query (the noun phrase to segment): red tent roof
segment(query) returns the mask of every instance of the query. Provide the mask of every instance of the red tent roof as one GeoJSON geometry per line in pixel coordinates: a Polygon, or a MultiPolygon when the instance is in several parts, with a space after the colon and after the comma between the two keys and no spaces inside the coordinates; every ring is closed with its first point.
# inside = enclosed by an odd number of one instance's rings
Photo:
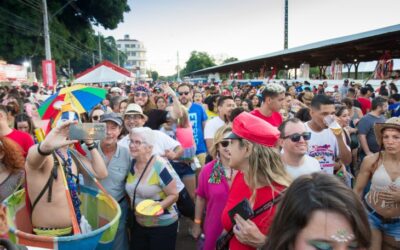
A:
{"type": "Polygon", "coordinates": [[[94,70],[104,65],[105,66],[110,68],[118,72],[127,76],[127,77],[131,77],[132,76],[131,72],[109,61],[105,60],[91,68],[88,69],[75,75],[75,78],[78,78],[93,71],[94,70]]]}

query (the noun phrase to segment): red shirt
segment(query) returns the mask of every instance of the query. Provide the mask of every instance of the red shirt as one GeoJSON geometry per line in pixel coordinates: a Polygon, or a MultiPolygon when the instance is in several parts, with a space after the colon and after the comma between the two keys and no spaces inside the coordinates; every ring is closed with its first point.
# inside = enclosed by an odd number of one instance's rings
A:
{"type": "Polygon", "coordinates": [[[282,124],[283,120],[281,114],[278,112],[273,112],[271,116],[268,117],[263,115],[260,111],[261,110],[257,109],[250,112],[250,113],[264,120],[272,125],[276,127],[278,127],[282,124]]]}
{"type": "MultiPolygon", "coordinates": [[[[245,198],[250,199],[252,193],[249,187],[245,182],[244,178],[244,174],[242,172],[238,172],[232,184],[231,189],[229,193],[228,199],[222,214],[222,222],[223,226],[226,231],[230,231],[233,225],[232,224],[228,212],[245,198]]],[[[255,210],[269,201],[274,197],[276,197],[280,191],[284,189],[285,187],[281,185],[274,183],[274,190],[269,186],[264,187],[256,189],[256,197],[254,205],[252,210],[255,210]]],[[[274,215],[276,206],[273,206],[272,208],[262,213],[253,219],[252,220],[263,234],[267,235],[270,226],[274,215]]],[[[235,235],[230,241],[229,250],[252,250],[256,248],[250,246],[244,245],[237,240],[235,235]]]]}
{"type": "Polygon", "coordinates": [[[371,102],[368,98],[361,97],[357,98],[357,99],[361,106],[361,109],[364,116],[367,112],[367,110],[371,110],[372,103],[371,102]]]}
{"type": "Polygon", "coordinates": [[[26,157],[28,152],[29,148],[34,145],[34,141],[30,134],[18,130],[12,129],[12,132],[5,136],[8,138],[12,140],[18,144],[21,148],[23,152],[24,157],[26,157]]]}

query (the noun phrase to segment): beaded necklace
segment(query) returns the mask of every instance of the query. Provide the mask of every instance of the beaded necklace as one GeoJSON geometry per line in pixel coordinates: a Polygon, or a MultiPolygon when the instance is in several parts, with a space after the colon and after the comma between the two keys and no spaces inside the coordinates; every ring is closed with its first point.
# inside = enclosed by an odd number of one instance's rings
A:
{"type": "Polygon", "coordinates": [[[80,208],[81,202],[78,197],[77,188],[79,184],[79,180],[77,176],[72,173],[72,160],[71,156],[70,151],[71,150],[67,149],[67,154],[68,158],[66,160],[62,153],[58,150],[55,151],[60,158],[61,158],[63,162],[62,165],[66,174],[67,183],[68,187],[71,197],[74,208],[75,213],[79,224],[80,224],[81,217],[81,213],[80,208]]]}

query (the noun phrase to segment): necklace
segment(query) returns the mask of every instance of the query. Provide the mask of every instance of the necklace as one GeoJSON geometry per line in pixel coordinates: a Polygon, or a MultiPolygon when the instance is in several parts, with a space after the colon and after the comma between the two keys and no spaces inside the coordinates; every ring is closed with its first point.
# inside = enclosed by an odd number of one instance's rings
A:
{"type": "Polygon", "coordinates": [[[71,155],[69,149],[67,151],[67,159],[65,159],[64,155],[58,150],[55,151],[58,156],[62,159],[63,163],[62,163],[64,171],[65,171],[66,175],[67,183],[74,209],[79,225],[80,223],[81,217],[81,213],[80,208],[81,202],[79,199],[77,191],[77,187],[79,180],[77,176],[72,173],[72,160],[71,155]]]}

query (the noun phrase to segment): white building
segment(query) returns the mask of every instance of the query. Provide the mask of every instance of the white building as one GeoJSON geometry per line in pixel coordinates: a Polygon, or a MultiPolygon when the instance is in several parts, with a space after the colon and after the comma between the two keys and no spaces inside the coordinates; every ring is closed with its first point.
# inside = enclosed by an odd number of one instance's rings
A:
{"type": "Polygon", "coordinates": [[[144,75],[146,72],[146,50],[143,43],[135,39],[130,39],[129,35],[127,33],[125,36],[124,34],[124,39],[119,39],[116,41],[118,49],[123,52],[127,55],[127,60],[124,66],[124,68],[125,68],[132,71],[140,72],[139,76],[144,75]]]}

